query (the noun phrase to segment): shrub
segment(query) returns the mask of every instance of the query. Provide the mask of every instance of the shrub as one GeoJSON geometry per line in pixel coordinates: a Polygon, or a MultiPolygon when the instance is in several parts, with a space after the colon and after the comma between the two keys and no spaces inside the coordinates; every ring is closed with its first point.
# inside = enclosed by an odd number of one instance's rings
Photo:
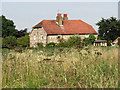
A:
{"type": "Polygon", "coordinates": [[[89,34],[89,37],[84,39],[83,42],[85,46],[93,44],[95,40],[95,36],[91,34],[89,34]]]}
{"type": "Polygon", "coordinates": [[[17,39],[13,36],[9,36],[2,39],[2,47],[10,48],[10,49],[14,48],[17,44],[17,39]]]}
{"type": "Polygon", "coordinates": [[[58,40],[60,42],[55,46],[58,47],[67,47],[68,45],[67,46],[67,41],[66,41],[62,38],[58,40]]]}
{"type": "Polygon", "coordinates": [[[38,48],[43,48],[43,43],[37,43],[38,48]]]}
{"type": "Polygon", "coordinates": [[[80,37],[72,36],[74,37],[70,37],[67,41],[66,43],[68,47],[73,47],[71,46],[79,47],[79,49],[82,45],[81,44],[81,38],[80,37]]]}
{"type": "Polygon", "coordinates": [[[47,44],[46,47],[55,47],[55,43],[53,42],[51,42],[47,44]]]}
{"type": "Polygon", "coordinates": [[[23,36],[19,38],[17,38],[17,45],[20,47],[29,47],[29,36],[27,35],[25,36],[23,36]]]}

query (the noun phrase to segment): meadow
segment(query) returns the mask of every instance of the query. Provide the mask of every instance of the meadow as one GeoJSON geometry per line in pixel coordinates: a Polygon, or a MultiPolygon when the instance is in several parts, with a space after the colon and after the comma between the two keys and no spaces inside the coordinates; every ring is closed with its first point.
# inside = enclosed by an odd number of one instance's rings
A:
{"type": "Polygon", "coordinates": [[[118,48],[116,47],[96,47],[90,46],[92,47],[85,47],[81,49],[71,48],[52,48],[32,49],[26,49],[22,51],[23,52],[13,50],[3,49],[2,58],[2,87],[5,88],[48,88],[46,87],[53,88],[103,88],[117,88],[118,86],[118,48]]]}

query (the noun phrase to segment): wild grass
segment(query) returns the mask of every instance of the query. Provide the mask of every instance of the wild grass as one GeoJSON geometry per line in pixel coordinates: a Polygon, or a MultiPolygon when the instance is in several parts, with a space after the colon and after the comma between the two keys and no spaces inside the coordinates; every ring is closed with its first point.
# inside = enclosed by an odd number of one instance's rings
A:
{"type": "Polygon", "coordinates": [[[30,50],[28,49],[24,50],[24,52],[20,53],[13,50],[3,50],[3,54],[2,56],[3,60],[2,69],[2,77],[3,75],[2,82],[2,87],[5,88],[38,88],[49,87],[53,88],[57,87],[68,88],[95,88],[117,88],[118,86],[118,48],[114,47],[108,48],[110,47],[92,47],[90,48],[77,49],[73,48],[60,48],[62,49],[55,48],[43,49],[39,50],[35,49],[30,50]],[[100,52],[98,53],[94,54],[96,53],[94,52],[100,52]]]}

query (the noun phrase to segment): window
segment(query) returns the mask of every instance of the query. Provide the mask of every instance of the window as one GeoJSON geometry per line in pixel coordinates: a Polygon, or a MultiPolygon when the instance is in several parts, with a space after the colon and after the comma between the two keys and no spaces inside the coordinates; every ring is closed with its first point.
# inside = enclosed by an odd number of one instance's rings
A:
{"type": "Polygon", "coordinates": [[[78,34],[75,34],[75,37],[78,37],[78,34]]]}
{"type": "Polygon", "coordinates": [[[57,38],[60,39],[61,38],[61,34],[60,36],[59,34],[57,38]]]}
{"type": "Polygon", "coordinates": [[[41,40],[43,40],[43,35],[39,36],[41,37],[41,40]]]}
{"type": "Polygon", "coordinates": [[[36,40],[36,36],[34,36],[34,40],[36,40]]]}
{"type": "Polygon", "coordinates": [[[86,34],[85,37],[88,38],[89,36],[89,34],[86,34]]]}

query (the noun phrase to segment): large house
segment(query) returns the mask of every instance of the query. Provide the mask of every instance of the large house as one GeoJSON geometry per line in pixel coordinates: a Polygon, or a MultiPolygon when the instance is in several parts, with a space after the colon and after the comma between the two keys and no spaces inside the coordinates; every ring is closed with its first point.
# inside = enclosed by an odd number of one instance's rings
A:
{"type": "Polygon", "coordinates": [[[37,45],[37,43],[43,43],[43,45],[47,45],[46,44],[51,42],[58,43],[58,39],[62,38],[66,40],[70,37],[74,35],[81,37],[81,39],[83,39],[89,37],[89,35],[90,33],[94,35],[96,38],[97,40],[97,33],[92,26],[88,24],[81,20],[68,20],[67,14],[63,14],[63,18],[62,16],[59,12],[56,17],[56,20],[44,20],[37,24],[38,25],[33,26],[33,28],[30,34],[30,47],[36,47],[37,45]]]}

